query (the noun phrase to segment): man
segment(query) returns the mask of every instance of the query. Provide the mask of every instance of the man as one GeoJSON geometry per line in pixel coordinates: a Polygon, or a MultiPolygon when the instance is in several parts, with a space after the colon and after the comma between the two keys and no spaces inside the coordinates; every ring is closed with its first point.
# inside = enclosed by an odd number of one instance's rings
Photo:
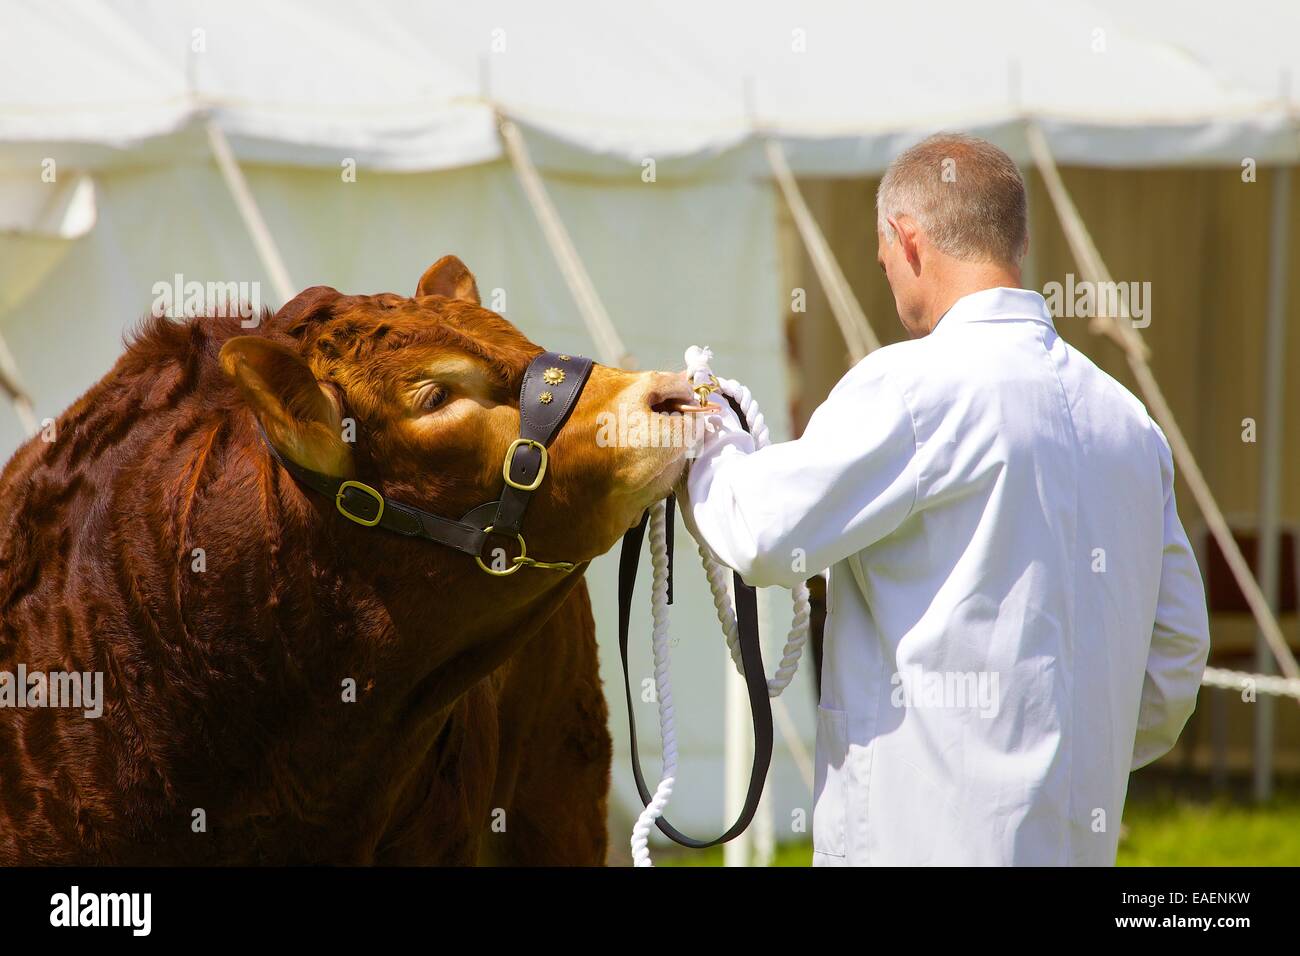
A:
{"type": "Polygon", "coordinates": [[[830,567],[813,823],[815,864],[1114,864],[1129,772],[1168,752],[1192,712],[1208,651],[1208,625],[1202,581],[1174,505],[1172,457],[1164,435],[1133,396],[1058,336],[1041,295],[1020,289],[1019,263],[1028,245],[1025,186],[1014,162],[993,145],[967,136],[939,135],[904,152],[886,172],[878,191],[878,257],[911,340],[878,350],[852,368],[812,417],[801,439],[756,451],[729,408],[716,417],[685,482],[691,529],[750,584],[792,586],[811,572],[830,567]]]}

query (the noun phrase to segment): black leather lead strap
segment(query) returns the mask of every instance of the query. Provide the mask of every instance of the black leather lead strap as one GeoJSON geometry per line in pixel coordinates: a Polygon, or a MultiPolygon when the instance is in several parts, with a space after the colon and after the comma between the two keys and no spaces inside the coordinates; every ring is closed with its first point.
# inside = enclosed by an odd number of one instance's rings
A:
{"type": "MultiPolygon", "coordinates": [[[[706,848],[727,842],[744,832],[752,820],[761,798],[771,760],[774,735],[770,700],[761,652],[755,589],[745,584],[740,575],[733,572],[739,644],[752,717],[754,738],[754,754],[749,783],[743,807],[736,821],[721,836],[709,841],[698,840],[682,833],[661,817],[656,820],[659,830],[679,844],[691,848],[706,848]]],[[[638,749],[635,714],[628,664],[628,651],[631,607],[641,549],[649,519],[648,511],[639,524],[624,535],[619,568],[619,639],[628,711],[629,736],[634,779],[643,804],[648,805],[654,795],[644,779],[638,749]]],[[[674,513],[674,498],[669,496],[667,510],[670,529],[674,513]]],[[[671,543],[668,568],[672,567],[671,543]]]]}
{"type": "Polygon", "coordinates": [[[669,495],[665,502],[666,510],[666,528],[667,586],[667,603],[670,607],[674,602],[674,561],[676,500],[674,495],[669,495]]]}

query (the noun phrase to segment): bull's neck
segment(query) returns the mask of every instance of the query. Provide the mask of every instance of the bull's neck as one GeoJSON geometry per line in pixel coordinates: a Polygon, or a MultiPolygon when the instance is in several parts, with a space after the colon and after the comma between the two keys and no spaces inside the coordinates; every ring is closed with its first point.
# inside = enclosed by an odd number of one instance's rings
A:
{"type": "MultiPolygon", "coordinates": [[[[252,460],[248,472],[228,479],[241,493],[226,493],[219,481],[198,507],[191,525],[211,530],[207,574],[196,575],[182,588],[178,619],[188,625],[176,640],[198,649],[202,664],[188,679],[219,673],[228,677],[208,693],[211,772],[237,768],[251,785],[250,813],[285,806],[279,791],[288,786],[313,794],[310,800],[352,814],[370,799],[375,774],[403,775],[425,758],[458,701],[527,643],[573,592],[585,568],[569,574],[525,568],[507,580],[484,575],[470,557],[452,549],[346,523],[331,502],[252,460]],[[289,764],[270,774],[266,767],[288,755],[289,764]],[[337,768],[328,777],[312,770],[320,764],[337,768]],[[336,765],[339,752],[353,755],[344,768],[336,765]]],[[[175,543],[186,554],[192,541],[175,543]]]]}

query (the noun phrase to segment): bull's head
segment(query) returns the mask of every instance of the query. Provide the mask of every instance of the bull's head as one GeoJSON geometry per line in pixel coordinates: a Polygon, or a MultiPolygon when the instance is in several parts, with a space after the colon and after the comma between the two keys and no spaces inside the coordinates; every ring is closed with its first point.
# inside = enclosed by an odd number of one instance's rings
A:
{"type": "MultiPolygon", "coordinates": [[[[231,339],[222,349],[221,362],[280,454],[301,466],[342,478],[358,478],[381,489],[388,497],[452,519],[500,496],[503,462],[509,443],[519,434],[518,394],[525,367],[541,350],[501,316],[482,306],[474,277],[458,258],[446,256],[424,272],[412,299],[393,294],[348,297],[326,287],[309,288],[283,307],[259,335],[231,339]]],[[[630,372],[598,365],[551,448],[549,468],[523,522],[529,555],[542,560],[585,561],[609,549],[650,503],[663,496],[681,474],[684,458],[679,421],[644,430],[678,402],[693,398],[683,373],[630,372]]],[[[557,573],[526,570],[514,579],[537,578],[522,588],[536,595],[557,573]]],[[[443,565],[458,563],[477,575],[472,558],[447,550],[433,558],[443,565]]],[[[433,544],[403,542],[403,546],[444,550],[433,544]]]]}

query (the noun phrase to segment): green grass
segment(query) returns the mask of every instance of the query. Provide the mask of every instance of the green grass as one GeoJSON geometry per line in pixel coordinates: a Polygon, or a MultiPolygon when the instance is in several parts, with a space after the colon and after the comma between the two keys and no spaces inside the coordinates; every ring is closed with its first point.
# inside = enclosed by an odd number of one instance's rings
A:
{"type": "MultiPolygon", "coordinates": [[[[1288,795],[1262,807],[1223,801],[1206,802],[1164,793],[1140,799],[1130,799],[1126,807],[1117,864],[1121,866],[1300,866],[1300,796],[1288,795]]],[[[703,851],[657,849],[654,856],[657,866],[721,866],[724,858],[721,847],[703,851]]],[[[808,866],[811,860],[811,843],[783,843],[777,850],[774,866],[808,866]]]]}
{"type": "Polygon", "coordinates": [[[1259,807],[1234,803],[1194,801],[1164,797],[1132,803],[1125,811],[1125,831],[1122,836],[1117,863],[1123,866],[1300,866],[1300,799],[1286,798],[1259,807]]]}
{"type": "MultiPolygon", "coordinates": [[[[700,867],[723,866],[724,853],[721,847],[700,851],[677,848],[652,848],[652,857],[656,866],[669,866],[700,867]]],[[[811,863],[812,847],[810,842],[789,842],[778,845],[772,865],[780,867],[808,867],[811,863]]]]}

